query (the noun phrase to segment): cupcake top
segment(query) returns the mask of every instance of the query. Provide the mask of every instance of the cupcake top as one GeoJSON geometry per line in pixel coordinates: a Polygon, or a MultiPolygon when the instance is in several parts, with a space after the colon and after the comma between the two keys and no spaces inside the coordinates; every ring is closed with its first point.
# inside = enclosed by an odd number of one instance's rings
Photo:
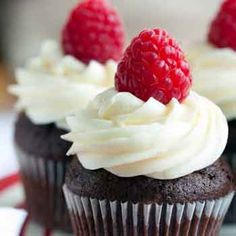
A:
{"type": "Polygon", "coordinates": [[[94,170],[102,168],[119,177],[133,177],[142,175],[157,179],[174,179],[184,176],[213,164],[221,155],[226,145],[228,130],[226,119],[220,109],[210,101],[190,90],[192,79],[188,64],[182,51],[176,42],[167,32],[160,29],[142,31],[131,43],[119,64],[115,79],[115,87],[100,94],[81,112],[67,119],[71,132],[62,137],[74,143],[67,154],[76,154],[84,168],[94,170]]]}
{"type": "Polygon", "coordinates": [[[92,98],[107,87],[111,86],[117,65],[113,60],[108,61],[105,65],[93,60],[87,65],[78,60],[70,55],[64,56],[57,42],[51,40],[43,42],[39,56],[35,58],[30,59],[24,68],[21,68],[16,71],[16,76],[17,84],[10,86],[10,91],[18,97],[16,107],[19,111],[23,110],[32,121],[36,124],[46,124],[55,122],[60,126],[65,126],[63,122],[66,116],[71,114],[85,107],[92,98]]]}
{"type": "Polygon", "coordinates": [[[228,120],[236,119],[236,95],[235,91],[236,87],[236,52],[229,48],[216,48],[209,44],[205,43],[197,43],[190,46],[187,50],[187,56],[192,67],[192,71],[194,80],[193,85],[193,89],[211,100],[215,103],[221,108],[228,120]]]}
{"type": "Polygon", "coordinates": [[[236,83],[236,30],[235,26],[236,20],[236,6],[235,1],[229,0],[224,0],[217,14],[211,23],[208,35],[208,42],[194,43],[187,47],[187,56],[192,67],[194,80],[193,87],[196,91],[212,100],[214,102],[222,109],[228,120],[232,120],[236,118],[236,93],[235,95],[236,83]]]}
{"type": "Polygon", "coordinates": [[[16,75],[17,84],[10,86],[10,92],[18,97],[16,106],[17,110],[25,112],[32,122],[37,125],[42,124],[56,123],[59,128],[67,128],[65,117],[85,107],[92,98],[106,88],[111,86],[115,73],[117,65],[116,61],[120,59],[124,42],[124,31],[122,23],[118,14],[114,8],[105,1],[101,0],[86,0],[79,3],[72,11],[62,31],[62,46],[54,40],[47,40],[42,43],[40,54],[36,57],[29,60],[24,67],[17,70],[16,75]]]}

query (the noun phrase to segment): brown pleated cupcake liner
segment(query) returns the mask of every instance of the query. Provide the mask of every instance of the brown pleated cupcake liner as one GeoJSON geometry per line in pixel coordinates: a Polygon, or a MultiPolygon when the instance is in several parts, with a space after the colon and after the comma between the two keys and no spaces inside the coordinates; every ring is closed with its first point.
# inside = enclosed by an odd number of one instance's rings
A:
{"type": "Polygon", "coordinates": [[[159,204],[155,203],[149,204],[115,201],[111,201],[108,199],[100,200],[87,197],[78,196],[68,189],[68,188],[65,184],[63,188],[72,223],[73,231],[76,236],[105,235],[112,235],[116,236],[125,235],[143,235],[147,236],[151,235],[180,236],[211,236],[218,235],[220,229],[225,215],[234,195],[234,191],[224,197],[210,201],[195,202],[182,204],[159,204]]]}
{"type": "MultiPolygon", "coordinates": [[[[236,197],[234,197],[232,201],[228,211],[225,217],[224,224],[236,224],[236,197]]],[[[231,153],[229,154],[224,154],[223,157],[228,163],[232,169],[235,174],[235,178],[236,176],[236,153],[231,153]]]]}
{"type": "Polygon", "coordinates": [[[66,231],[71,233],[71,224],[62,189],[64,183],[66,167],[66,156],[64,161],[55,161],[47,159],[41,157],[37,157],[28,154],[23,151],[16,145],[16,151],[18,158],[25,193],[26,201],[26,206],[32,220],[47,228],[52,229],[58,229],[66,231]]]}

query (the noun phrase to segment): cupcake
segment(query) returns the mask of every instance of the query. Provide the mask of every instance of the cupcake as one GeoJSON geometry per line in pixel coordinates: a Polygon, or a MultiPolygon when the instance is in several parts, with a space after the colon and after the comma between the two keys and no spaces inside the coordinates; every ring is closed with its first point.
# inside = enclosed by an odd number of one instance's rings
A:
{"type": "Polygon", "coordinates": [[[190,69],[183,52],[175,40],[165,31],[161,29],[145,30],[132,40],[118,66],[115,78],[115,88],[111,88],[96,96],[85,109],[72,116],[68,117],[67,121],[71,131],[61,137],[73,143],[67,155],[76,155],[68,166],[66,174],[65,184],[63,188],[75,235],[184,235],[213,236],[218,234],[226,212],[234,194],[232,171],[224,160],[219,159],[226,145],[228,134],[227,122],[222,112],[214,103],[191,90],[192,79],[190,69]]]}
{"type": "MultiPolygon", "coordinates": [[[[194,43],[187,46],[187,55],[193,70],[193,76],[194,80],[193,85],[194,90],[210,99],[220,107],[224,113],[227,119],[229,128],[229,139],[224,154],[224,156],[236,174],[236,95],[235,91],[236,87],[236,33],[235,25],[236,21],[236,0],[228,0],[223,2],[222,6],[214,19],[211,23],[207,42],[194,43]]],[[[236,200],[234,200],[226,217],[226,223],[236,223],[236,200]]]]}
{"type": "Polygon", "coordinates": [[[65,121],[65,117],[72,114],[85,107],[89,101],[112,84],[117,65],[117,60],[121,57],[124,40],[123,26],[117,12],[107,2],[100,0],[88,0],[82,2],[74,8],[68,20],[63,29],[62,46],[54,40],[47,40],[43,42],[39,56],[29,60],[24,67],[17,70],[16,75],[17,84],[10,86],[10,92],[18,97],[16,107],[19,114],[15,126],[15,144],[20,166],[26,197],[27,209],[33,220],[51,229],[57,228],[70,231],[70,221],[62,190],[62,186],[64,182],[66,165],[70,162],[70,158],[65,156],[70,144],[59,137],[69,129],[65,121]]]}

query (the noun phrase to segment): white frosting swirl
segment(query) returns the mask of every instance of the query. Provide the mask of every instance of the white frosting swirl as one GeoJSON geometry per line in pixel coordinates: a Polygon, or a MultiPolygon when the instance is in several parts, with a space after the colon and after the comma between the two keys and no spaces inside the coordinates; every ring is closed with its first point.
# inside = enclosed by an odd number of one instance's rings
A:
{"type": "Polygon", "coordinates": [[[36,124],[45,124],[55,122],[60,127],[66,128],[65,117],[85,107],[91,99],[95,97],[97,94],[113,84],[114,76],[117,66],[114,61],[110,61],[103,65],[95,61],[91,61],[88,66],[70,56],[64,56],[58,43],[54,41],[48,40],[43,43],[39,57],[30,59],[25,68],[18,69],[16,72],[16,76],[17,84],[9,87],[10,92],[18,97],[18,101],[15,107],[19,110],[24,110],[29,118],[36,124]]]}
{"type": "Polygon", "coordinates": [[[236,56],[236,52],[230,49],[215,48],[205,43],[199,43],[188,47],[187,52],[187,56],[191,64],[193,71],[192,71],[194,80],[193,83],[193,89],[204,96],[205,96],[217,104],[222,109],[228,120],[235,119],[236,117],[236,56]]]}
{"type": "Polygon", "coordinates": [[[96,97],[83,111],[79,112],[76,116],[72,116],[67,119],[71,132],[63,136],[64,139],[73,142],[72,146],[68,154],[76,154],[84,167],[91,170],[102,168],[118,176],[129,177],[143,175],[158,179],[171,179],[180,177],[209,166],[219,158],[225,147],[228,135],[228,128],[226,119],[221,110],[209,100],[200,96],[194,92],[191,92],[184,102],[180,104],[176,99],[172,99],[170,104],[164,105],[151,97],[146,103],[139,99],[130,93],[122,92],[118,92],[113,89],[109,89],[96,97]]]}

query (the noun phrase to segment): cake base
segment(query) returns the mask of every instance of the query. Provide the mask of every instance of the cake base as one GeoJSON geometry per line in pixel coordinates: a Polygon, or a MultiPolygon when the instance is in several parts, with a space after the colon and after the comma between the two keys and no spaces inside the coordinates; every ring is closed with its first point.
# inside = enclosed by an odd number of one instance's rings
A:
{"type": "Polygon", "coordinates": [[[78,160],[78,158],[74,158],[68,166],[64,188],[64,192],[72,223],[75,236],[86,235],[143,235],[190,236],[194,235],[205,236],[218,236],[223,220],[234,194],[233,176],[229,167],[225,161],[219,160],[212,165],[204,169],[174,180],[158,180],[143,176],[124,178],[116,176],[103,169],[95,170],[91,171],[84,168],[78,160]]]}
{"type": "Polygon", "coordinates": [[[210,166],[201,170],[180,178],[171,180],[161,180],[150,178],[145,176],[141,176],[126,178],[116,176],[103,169],[93,170],[88,170],[83,167],[75,156],[68,166],[65,183],[66,182],[67,186],[71,191],[80,196],[95,198],[100,200],[104,199],[117,200],[124,202],[127,201],[149,203],[155,202],[160,204],[165,203],[171,204],[191,202],[195,201],[214,200],[226,195],[230,192],[234,190],[233,179],[233,175],[231,170],[227,163],[223,160],[219,160],[210,166]]]}

